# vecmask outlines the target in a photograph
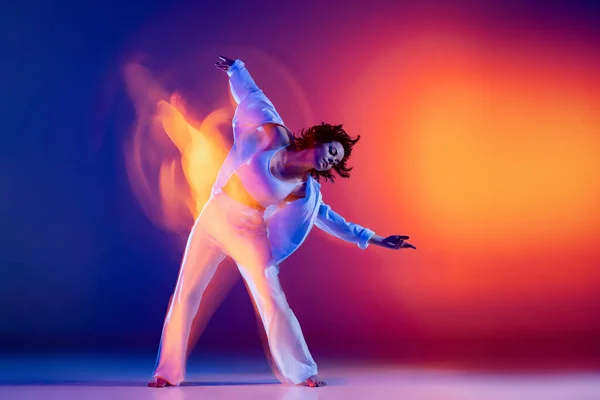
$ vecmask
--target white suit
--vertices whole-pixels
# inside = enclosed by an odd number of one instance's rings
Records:
[[[220,190],[238,167],[269,145],[268,140],[261,127],[269,122],[286,127],[272,103],[257,86],[241,60],[236,60],[229,71],[231,92],[238,105],[233,120],[234,143],[218,174],[211,196],[194,225],[188,240],[173,299],[164,325],[157,364],[154,374],[177,386],[184,378],[186,348],[191,326],[203,293],[221,261],[228,255],[234,259],[251,292],[265,328],[271,352],[281,374],[292,384],[297,384],[318,373],[317,367],[309,352],[297,320],[286,300],[278,279],[279,264],[293,253],[303,242],[314,225],[331,234],[365,249],[374,232],[345,220],[322,201],[319,183],[311,177],[307,183],[305,197],[292,202],[269,207],[264,213],[236,202]]]

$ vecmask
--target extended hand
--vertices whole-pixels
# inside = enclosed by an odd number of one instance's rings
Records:
[[[397,250],[403,248],[409,248],[416,249],[416,247],[404,240],[409,239],[409,236],[393,235],[382,240],[380,246],[384,247]]]
[[[227,58],[223,56],[219,56],[220,60],[215,63],[216,67],[221,70],[226,71],[228,71],[235,61]]]

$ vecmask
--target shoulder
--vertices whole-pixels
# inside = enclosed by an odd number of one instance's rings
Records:
[[[262,126],[266,134],[270,137],[270,141],[273,146],[284,146],[290,143],[292,140],[291,134],[288,129],[281,125],[272,123],[269,123]]]

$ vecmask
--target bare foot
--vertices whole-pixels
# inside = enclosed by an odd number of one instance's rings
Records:
[[[160,388],[166,387],[169,386],[174,386],[162,378],[157,376],[154,376],[148,384],[149,387]]]
[[[315,375],[310,377],[304,382],[305,386],[312,387],[321,387],[326,386],[326,382],[325,382],[321,380]]]

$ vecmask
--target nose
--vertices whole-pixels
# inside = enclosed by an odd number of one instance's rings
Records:
[[[334,159],[330,157],[328,160],[328,163],[331,165],[335,164],[334,163]]]

